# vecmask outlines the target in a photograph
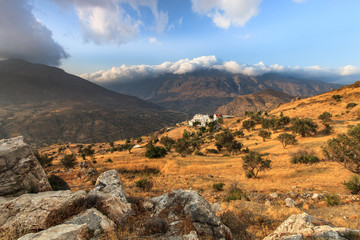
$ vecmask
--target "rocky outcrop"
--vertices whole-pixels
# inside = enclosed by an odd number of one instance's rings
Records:
[[[89,239],[88,236],[88,229],[86,224],[79,225],[73,224],[62,224],[50,228],[46,230],[37,233],[33,233],[27,234],[24,236],[18,239],[19,240],[85,240]]]
[[[162,218],[169,223],[169,228],[166,235],[171,236],[180,236],[183,234],[188,239],[196,239],[195,236],[198,236],[199,239],[233,239],[229,228],[224,225],[212,210],[210,204],[200,195],[197,192],[188,190],[176,190],[148,200],[146,204],[148,208],[152,207],[152,217],[158,217]],[[195,231],[197,235],[192,232],[190,231]]]
[[[114,221],[119,222],[123,219],[132,214],[132,210],[131,205],[128,201],[119,175],[116,170],[110,170],[101,174],[98,178],[96,182],[95,188],[89,192],[87,197],[91,204],[95,206],[104,214]]]
[[[319,219],[313,217],[305,213],[297,215],[292,215],[278,227],[274,233],[264,238],[264,240],[294,240],[317,239],[336,239],[340,240],[355,239],[360,239],[360,230],[352,230],[345,228],[334,227],[329,223]]]
[[[1,222],[0,231],[0,238],[5,234],[9,234],[17,237],[23,235],[23,234],[48,228],[61,223],[68,218],[80,212],[84,209],[86,198],[86,191],[80,191],[72,193],[71,191],[53,191],[51,192],[43,192],[36,194],[24,194],[19,197],[9,199],[3,198],[0,201],[0,218]]]
[[[14,138],[0,140],[0,196],[4,196],[11,195],[18,196],[25,193],[34,193],[52,190],[45,173],[43,169],[33,153],[29,145],[25,143],[23,137],[19,136]]]

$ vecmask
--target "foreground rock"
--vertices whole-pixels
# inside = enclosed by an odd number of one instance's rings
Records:
[[[62,224],[57,226],[56,226],[40,232],[38,233],[34,233],[28,234],[18,239],[19,240],[85,240],[89,239],[88,233],[88,229],[86,224],[79,225],[71,224]]]
[[[115,222],[120,222],[128,216],[133,213],[131,205],[128,201],[119,175],[116,170],[110,170],[101,174],[98,178],[96,182],[95,188],[89,192],[87,197],[90,205],[96,206],[97,209],[108,217]]]
[[[152,217],[160,222],[159,217],[168,223],[168,228],[165,234],[169,237],[182,236],[186,239],[232,239],[232,235],[228,227],[225,226],[211,209],[210,204],[200,195],[197,192],[188,190],[176,190],[151,199],[146,204],[148,208],[152,205]]]
[[[14,195],[18,196],[25,193],[34,193],[52,190],[45,173],[43,169],[33,153],[29,145],[25,143],[23,137],[19,136],[14,138],[0,140],[0,196]]]
[[[36,194],[25,194],[19,197],[8,199],[3,198],[0,202],[0,217],[2,225],[0,227],[0,238],[5,235],[15,236],[18,237],[26,233],[33,232],[51,227],[61,223],[66,219],[81,212],[84,208],[86,199],[86,191],[80,191],[72,193],[71,191],[54,191],[52,192],[43,192]]]
[[[305,213],[291,216],[280,225],[274,233],[264,238],[264,240],[294,240],[317,239],[337,239],[341,240],[354,239],[360,239],[360,230],[351,230],[346,228],[342,228],[330,226],[330,224],[322,220],[313,217]]]

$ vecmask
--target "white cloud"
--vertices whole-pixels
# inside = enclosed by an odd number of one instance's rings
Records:
[[[0,1],[0,58],[4,59],[9,58],[19,58],[33,62],[54,65],[60,65],[60,60],[69,56],[62,47],[52,39],[52,32],[37,19],[33,16],[31,6],[27,4],[27,0],[13,0],[9,1]]]
[[[149,40],[150,43],[153,44],[158,45],[158,46],[162,45],[162,43],[158,41],[155,37],[150,37]]]
[[[104,0],[100,1],[96,0],[49,0],[56,2],[58,5],[67,7],[74,6],[82,28],[85,41],[90,41],[99,44],[107,43],[114,44],[122,44],[132,40],[137,37],[141,27],[149,28],[151,30],[161,33],[166,30],[168,23],[168,12],[159,11],[157,4],[157,0]],[[150,26],[143,20],[142,11],[144,8],[148,8],[151,12],[154,18],[154,24]]]
[[[221,28],[228,29],[231,25],[238,26],[242,26],[253,17],[257,15],[259,6],[262,0],[191,0],[192,4],[192,8],[194,12],[205,15],[205,14],[212,19],[216,26]]]
[[[246,64],[240,64],[234,61],[220,61],[214,56],[204,56],[192,59],[184,59],[174,62],[165,62],[159,65],[134,65],[130,66],[124,65],[107,70],[103,70],[93,73],[86,73],[81,75],[81,77],[100,84],[104,84],[118,82],[123,82],[136,81],[140,79],[155,77],[165,73],[182,74],[193,72],[199,70],[209,70],[214,69],[224,71],[235,74],[242,74],[250,76],[255,76],[270,73],[278,73],[288,76],[329,81],[334,81],[341,82],[341,80],[351,81],[360,78],[360,68],[350,65],[349,65],[335,69],[318,66],[301,67],[297,66],[295,67],[283,66],[278,64],[268,65],[260,61],[259,63],[250,65]]]

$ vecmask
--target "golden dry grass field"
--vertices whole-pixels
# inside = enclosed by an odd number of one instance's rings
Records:
[[[330,139],[341,133],[346,133],[349,127],[360,124],[360,87],[347,87],[314,97],[299,100],[284,104],[268,113],[274,115],[283,114],[290,117],[311,118],[320,126],[318,133],[310,137],[297,136],[298,145],[288,146],[284,149],[280,142],[275,138],[285,130],[272,131],[272,137],[264,142],[258,135],[261,125],[257,125],[255,129],[250,131],[244,130],[245,137],[235,139],[241,142],[252,151],[270,154],[266,157],[271,160],[271,169],[260,173],[258,178],[254,179],[246,178],[243,166],[242,154],[229,156],[225,150],[217,154],[206,153],[206,149],[215,149],[215,140],[206,138],[200,149],[206,156],[200,156],[192,154],[182,157],[173,150],[163,158],[157,159],[149,159],[145,157],[145,146],[150,139],[159,138],[165,135],[176,139],[181,137],[184,130],[190,131],[197,131],[197,129],[184,126],[179,126],[167,132],[142,137],[141,148],[134,149],[130,152],[124,151],[106,152],[110,147],[109,143],[94,143],[95,154],[93,158],[87,157],[87,160],[92,161],[94,166],[99,173],[111,169],[116,169],[120,172],[125,189],[128,195],[147,197],[157,196],[174,189],[192,189],[197,191],[210,202],[220,202],[224,211],[231,211],[240,219],[249,223],[247,230],[254,238],[262,238],[272,231],[285,219],[292,214],[304,211],[334,223],[339,226],[360,229],[359,217],[360,209],[359,201],[351,199],[350,192],[341,184],[353,174],[338,163],[325,160],[321,148]],[[236,181],[241,189],[253,193],[267,195],[274,192],[281,194],[312,193],[324,194],[328,193],[341,194],[340,206],[328,206],[324,200],[320,201],[311,199],[297,200],[299,204],[297,208],[285,208],[282,199],[274,200],[274,204],[270,207],[265,205],[260,201],[233,201],[229,203],[225,202],[226,189]],[[64,151],[58,154],[58,148],[65,145],[54,145],[41,149],[42,154],[46,153],[55,157],[52,166],[46,168],[46,173],[58,175],[67,181],[73,191],[81,189],[90,190],[94,185],[94,178],[89,178],[79,174],[79,163],[72,172],[65,170],[60,163],[60,159],[66,154],[78,152],[78,144],[69,144]],[[322,161],[311,165],[290,163],[291,155],[301,149],[312,150]],[[324,134],[318,116],[326,111],[331,112],[333,120],[331,124],[334,128],[334,132],[328,136]],[[224,121],[223,128],[228,128],[233,131],[241,129],[241,122],[244,118],[235,117]],[[151,190],[146,192],[138,188],[135,182],[143,178],[147,178],[154,183]],[[217,191],[213,189],[213,183],[225,183],[224,191]],[[340,103],[331,97],[336,94],[341,95]],[[358,103],[355,107],[347,108],[347,103]],[[123,144],[124,140],[114,142],[115,146]],[[157,169],[160,173],[153,173],[148,169]],[[83,161],[81,157],[77,156],[78,163]]]

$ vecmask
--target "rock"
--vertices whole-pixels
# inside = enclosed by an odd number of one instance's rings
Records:
[[[286,198],[285,201],[286,206],[289,207],[295,207],[297,204],[294,200],[290,198]]]
[[[330,226],[331,224],[324,221],[320,219],[317,219],[305,213],[302,214],[292,215],[286,220],[270,235],[264,238],[264,240],[285,240],[283,239],[292,240],[317,239],[337,239],[341,240],[352,239],[360,239],[360,230],[352,230],[345,228],[341,228]]]
[[[220,203],[214,203],[210,204],[212,211],[216,214],[222,211],[223,211],[223,209]]]
[[[272,204],[270,200],[266,199],[264,204],[267,206],[271,206]]]
[[[191,231],[189,234],[185,235],[183,235],[182,239],[185,240],[199,240],[198,236],[196,232],[197,231]]]
[[[87,234],[88,229],[86,224],[79,225],[71,224],[62,224],[39,232],[37,233],[33,233],[27,234],[24,236],[18,239],[19,240],[73,240],[84,240],[89,239],[88,236],[88,232]]]
[[[278,194],[276,193],[272,193],[268,195],[273,199],[274,199],[278,198]]]
[[[169,224],[169,229],[167,233],[168,236],[179,236],[184,226],[187,226],[188,229],[195,229],[198,234],[198,239],[233,239],[229,228],[224,225],[212,210],[210,204],[200,195],[197,192],[188,190],[175,190],[171,192],[151,199],[154,205],[154,209],[151,216],[153,217],[160,216],[165,217]]]
[[[25,193],[34,193],[52,190],[45,173],[43,169],[33,153],[29,145],[25,143],[23,137],[19,136],[14,138],[0,140],[0,196],[5,196],[9,195],[18,196]]]
[[[86,175],[85,173],[86,177],[90,177],[95,176],[99,173],[98,172],[95,168],[90,168],[86,170]]]
[[[86,224],[87,226],[87,231],[91,233],[91,239],[95,239],[100,236],[104,233],[110,233],[115,230],[116,226],[114,222],[113,221],[109,219],[97,210],[93,208],[85,211],[73,217],[69,220],[64,223],[66,224],[70,224],[81,225]]]
[[[100,174],[96,182],[95,188],[89,192],[87,197],[90,203],[98,208],[98,210],[104,214],[116,223],[120,221],[133,213],[131,205],[128,201],[119,175],[116,170],[110,170]]]
[[[315,192],[312,196],[312,199],[317,200],[319,199],[319,195],[316,193]]]
[[[0,202],[0,218],[3,224],[0,228],[0,233],[7,233],[12,236],[18,237],[25,233],[27,233],[41,229],[46,229],[62,222],[66,219],[82,211],[84,208],[86,197],[86,191],[80,191],[72,193],[71,191],[54,191],[52,192],[43,192],[36,194],[24,194],[19,197],[8,199],[2,199]]]

